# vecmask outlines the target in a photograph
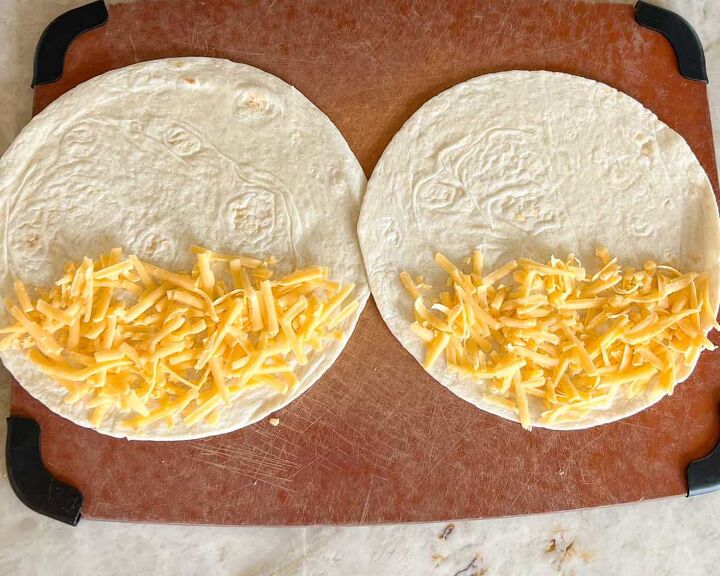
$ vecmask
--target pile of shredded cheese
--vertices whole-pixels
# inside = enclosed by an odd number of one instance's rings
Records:
[[[514,260],[484,275],[482,254],[476,250],[467,262],[473,267],[470,273],[463,272],[439,252],[434,260],[448,275],[448,290],[434,297],[432,288],[403,271],[399,278],[414,301],[414,333],[426,343],[425,369],[429,369],[444,352],[448,370],[486,385],[485,401],[514,411],[525,429],[531,429],[530,403],[542,402],[541,423],[578,422],[592,411],[610,408],[618,393],[629,399],[644,393],[671,394],[677,381],[676,374],[679,366],[693,366],[702,350],[716,348],[705,336],[711,327],[718,327],[710,302],[708,280],[704,274],[686,273],[648,261],[641,270],[623,269],[602,247],[596,251],[603,267],[590,277],[573,254],[563,261],[553,257],[546,265],[527,259]]]
[[[350,298],[354,285],[342,286],[328,278],[328,269],[319,266],[299,270],[275,280],[268,262],[242,256],[219,254],[200,247],[191,247],[197,258],[191,274],[168,271],[132,256],[125,258],[119,247],[95,261],[88,258],[65,266],[63,275],[50,290],[36,289],[34,299],[20,280],[14,283],[16,302],[6,300],[6,306],[15,323],[1,330],[0,349],[20,345],[33,363],[67,390],[66,403],[84,402],[90,411],[89,420],[96,427],[113,411],[123,424],[138,430],[161,420],[170,428],[181,418],[188,427],[206,420],[212,426],[239,392],[251,386],[267,386],[285,395],[298,383],[293,368],[308,363],[308,356],[344,336],[338,329],[358,307],[358,302]]]

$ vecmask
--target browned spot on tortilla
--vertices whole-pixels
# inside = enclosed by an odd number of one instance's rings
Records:
[[[25,239],[25,243],[28,248],[36,248],[39,242],[39,236],[36,234],[31,234]]]

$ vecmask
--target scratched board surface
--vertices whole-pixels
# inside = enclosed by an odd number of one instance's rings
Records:
[[[50,413],[15,384],[12,413],[34,416],[42,424],[42,455],[53,474],[83,490],[85,517],[145,521],[227,524],[291,524],[417,521],[521,514],[610,504],[685,493],[684,466],[708,451],[717,439],[720,384],[715,378],[720,356],[705,353],[693,377],[669,398],[643,413],[620,422],[581,432],[523,431],[519,426],[474,409],[431,379],[394,340],[370,301],[348,346],[338,362],[308,393],[279,413],[279,427],[263,422],[235,433],[198,441],[173,443],[130,442],[113,439],[76,426]],[[35,112],[75,85],[102,72],[143,60],[180,55],[221,56],[260,67],[295,85],[338,125],[368,175],[395,131],[426,100],[449,86],[481,74],[505,69],[548,69],[578,74],[607,83],[635,97],[686,138],[718,190],[705,85],[680,77],[671,46],[662,36],[635,25],[631,6],[532,1],[366,2],[270,2],[163,0],[111,6],[109,24],[79,37],[68,52],[63,80],[35,89]]]

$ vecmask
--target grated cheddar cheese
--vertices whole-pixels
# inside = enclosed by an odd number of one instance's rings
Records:
[[[429,370],[443,355],[449,371],[487,386],[482,398],[490,404],[514,411],[525,429],[531,429],[531,402],[543,405],[540,424],[581,421],[593,410],[609,408],[617,396],[633,397],[647,393],[673,394],[678,366],[692,366],[702,350],[715,348],[706,335],[711,328],[719,328],[710,304],[708,280],[705,274],[684,273],[648,260],[641,270],[623,269],[604,247],[595,251],[603,267],[591,277],[572,254],[565,261],[552,257],[546,265],[522,257],[483,275],[483,256],[477,249],[467,261],[473,269],[467,274],[438,252],[434,260],[448,275],[447,290],[435,296],[431,286],[416,284],[407,272],[400,273],[400,281],[413,301],[414,319],[410,329],[426,345],[424,367]]]
[[[66,403],[84,402],[90,411],[89,420],[95,428],[113,413],[123,425],[137,430],[162,421],[171,429],[180,419],[189,427],[203,421],[215,426],[236,395],[249,387],[263,386],[285,395],[297,385],[296,366],[308,364],[310,356],[344,336],[339,328],[360,304],[350,296],[355,286],[330,281],[328,268],[318,266],[296,271],[276,280],[268,262],[244,256],[221,254],[193,245],[196,264],[191,273],[169,271],[131,255],[125,259],[119,247],[95,260],[88,258],[64,265],[64,275],[49,289],[35,289],[35,300],[20,280],[14,282],[15,302],[7,299],[6,306],[15,323],[0,330],[0,350],[19,345],[38,368],[67,390]]]

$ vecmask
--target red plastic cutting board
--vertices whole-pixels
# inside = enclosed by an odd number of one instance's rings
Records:
[[[581,432],[523,431],[519,426],[473,408],[433,381],[393,339],[371,300],[342,358],[307,394],[277,414],[281,422],[277,429],[264,422],[234,433],[205,440],[175,443],[126,442],[85,430],[49,412],[15,384],[11,412],[36,418],[42,426],[42,455],[51,472],[84,492],[84,517],[144,521],[227,524],[293,524],[397,522],[512,515],[603,505],[686,493],[684,466],[711,449],[718,437],[719,355],[705,353],[693,377],[671,397],[640,415],[612,424]],[[79,37],[68,52],[63,80],[35,89],[35,112],[72,87],[102,72],[143,60],[180,55],[201,55],[223,57],[257,66],[295,85],[338,125],[368,175],[393,134],[422,103],[442,90],[479,74],[508,69],[548,69],[582,75],[607,83],[635,97],[686,138],[718,190],[705,84],[681,78],[671,46],[663,37],[634,23],[632,7],[574,2],[505,1],[331,2],[180,0],[113,5],[107,25]]]

